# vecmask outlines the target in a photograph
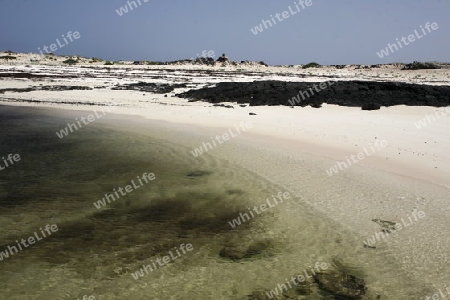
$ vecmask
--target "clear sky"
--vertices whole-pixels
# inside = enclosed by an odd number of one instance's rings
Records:
[[[0,0],[0,50],[39,53],[38,47],[51,46],[59,37],[61,44],[65,44],[61,36],[71,31],[80,33],[80,38],[55,51],[56,54],[76,54],[87,57],[99,57],[111,60],[144,60],[167,61],[195,57],[203,51],[214,51],[217,57],[224,53],[232,60],[249,60],[264,61],[269,64],[303,64],[313,61],[323,64],[371,64],[395,62],[430,61],[450,62],[450,0],[311,0],[313,4],[302,9],[297,0],[229,0],[225,1],[207,0],[141,0],[135,0],[138,7],[121,16],[115,11],[128,4],[126,0]],[[390,43],[396,43],[396,38],[408,37],[415,29],[422,37],[394,51],[383,59],[376,54]],[[277,22],[255,36],[250,29],[261,24],[262,19],[269,20],[271,14]],[[428,22],[436,22],[439,28],[424,36],[420,27]],[[281,22],[276,19],[275,14],[287,11],[288,17]],[[289,12],[289,5],[295,14]]]

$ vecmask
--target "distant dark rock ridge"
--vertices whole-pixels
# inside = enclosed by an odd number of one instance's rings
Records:
[[[26,72],[8,72],[6,73],[0,73],[0,78],[23,78],[30,79],[51,78],[62,78],[60,77],[69,78],[77,78],[79,77],[75,75],[59,74],[34,74]]]
[[[59,91],[80,90],[92,90],[93,88],[85,86],[60,86],[54,85],[56,86],[36,86],[25,88],[12,88],[0,89],[0,94],[4,94],[6,92],[15,92],[19,93],[37,91]]]
[[[164,94],[172,92],[175,88],[179,88],[186,87],[186,84],[175,84],[157,83],[137,82],[139,83],[125,84],[121,85],[119,84],[112,88],[112,90],[131,90],[145,92],[155,93],[160,94]]]
[[[292,106],[292,102],[297,106],[308,106],[319,107],[324,103],[352,107],[360,107],[366,110],[378,109],[382,106],[406,105],[411,106],[427,106],[442,107],[450,105],[450,86],[438,86],[389,82],[351,81],[337,81],[327,84],[327,88],[319,89],[319,82],[294,82],[272,81],[256,81],[252,82],[225,82],[219,83],[214,87],[208,87],[177,94],[177,96],[195,101],[201,100],[213,103],[227,102],[248,103],[252,106],[271,105],[279,105]],[[308,91],[309,95],[300,96],[296,102],[290,101],[293,97],[299,96],[300,91],[304,92]]]

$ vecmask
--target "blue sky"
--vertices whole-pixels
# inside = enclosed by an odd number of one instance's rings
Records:
[[[224,52],[232,60],[249,60],[264,61],[269,64],[301,64],[315,61],[321,64],[370,64],[396,62],[410,62],[414,60],[450,62],[450,0],[312,0],[312,5],[256,35],[249,30],[261,23],[262,19],[269,20],[271,15],[288,11],[289,5],[295,12],[295,0],[229,0],[225,1],[205,0],[149,0],[131,11],[119,16],[116,10],[128,3],[124,0],[0,0],[0,50],[38,53],[38,47],[49,46],[69,31],[78,31],[81,37],[55,52],[57,54],[76,54],[88,57],[100,57],[111,60],[127,59],[164,61],[195,57],[204,50],[215,52],[216,58]],[[428,22],[436,22],[440,28],[381,59],[376,53],[397,39],[412,34]]]

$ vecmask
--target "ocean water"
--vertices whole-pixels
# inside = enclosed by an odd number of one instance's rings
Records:
[[[406,274],[399,275],[397,262],[387,257],[373,255],[361,248],[361,240],[323,215],[302,204],[301,195],[294,195],[234,228],[228,223],[253,207],[273,200],[272,196],[289,191],[248,170],[208,153],[197,158],[193,157],[188,148],[152,135],[152,127],[134,132],[122,131],[119,124],[100,120],[78,130],[61,139],[54,134],[82,113],[26,108],[0,107],[0,156],[19,153],[22,159],[0,172],[0,252],[16,245],[15,241],[32,236],[47,224],[57,224],[58,230],[32,245],[0,261],[0,299],[76,299],[91,294],[97,299],[247,299],[252,292],[273,289],[291,276],[311,269],[317,262],[326,263],[332,268],[340,269],[365,279],[368,289],[365,299],[409,299],[426,294],[426,288]],[[145,173],[154,173],[156,178],[99,209],[93,203],[138,179]],[[180,244],[192,244],[192,249],[166,264],[136,279],[132,275],[144,265],[151,265],[156,259],[180,250]],[[249,257],[236,261],[219,255],[224,247],[246,247],[260,245]],[[335,299],[315,291],[307,299]]]

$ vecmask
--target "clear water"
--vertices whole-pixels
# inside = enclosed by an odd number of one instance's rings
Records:
[[[425,288],[404,274],[393,276],[388,274],[399,274],[395,262],[387,257],[373,255],[361,247],[361,240],[326,217],[312,210],[296,196],[233,229],[228,222],[255,205],[260,205],[273,195],[285,192],[283,188],[236,165],[208,154],[195,159],[187,148],[152,136],[151,127],[146,134],[125,132],[106,122],[94,122],[60,140],[54,133],[79,115],[75,113],[72,118],[53,115],[48,111],[24,108],[0,107],[0,154],[19,153],[23,159],[0,173],[0,252],[17,239],[27,238],[47,224],[57,224],[59,231],[0,262],[0,299],[80,299],[85,295],[93,295],[98,299],[246,299],[253,291],[273,289],[292,275],[301,273],[318,262],[325,262],[336,268],[340,267],[365,279],[369,288],[365,299],[374,299],[378,295],[383,299],[409,299],[426,294]],[[145,172],[153,172],[157,178],[100,210],[92,204],[115,188],[122,187]],[[225,245],[248,245],[255,242],[267,243],[271,247],[259,255],[236,262],[220,257],[219,253]],[[194,250],[137,280],[131,274],[183,243],[193,245]],[[324,296],[310,296],[304,299],[331,299]]]

